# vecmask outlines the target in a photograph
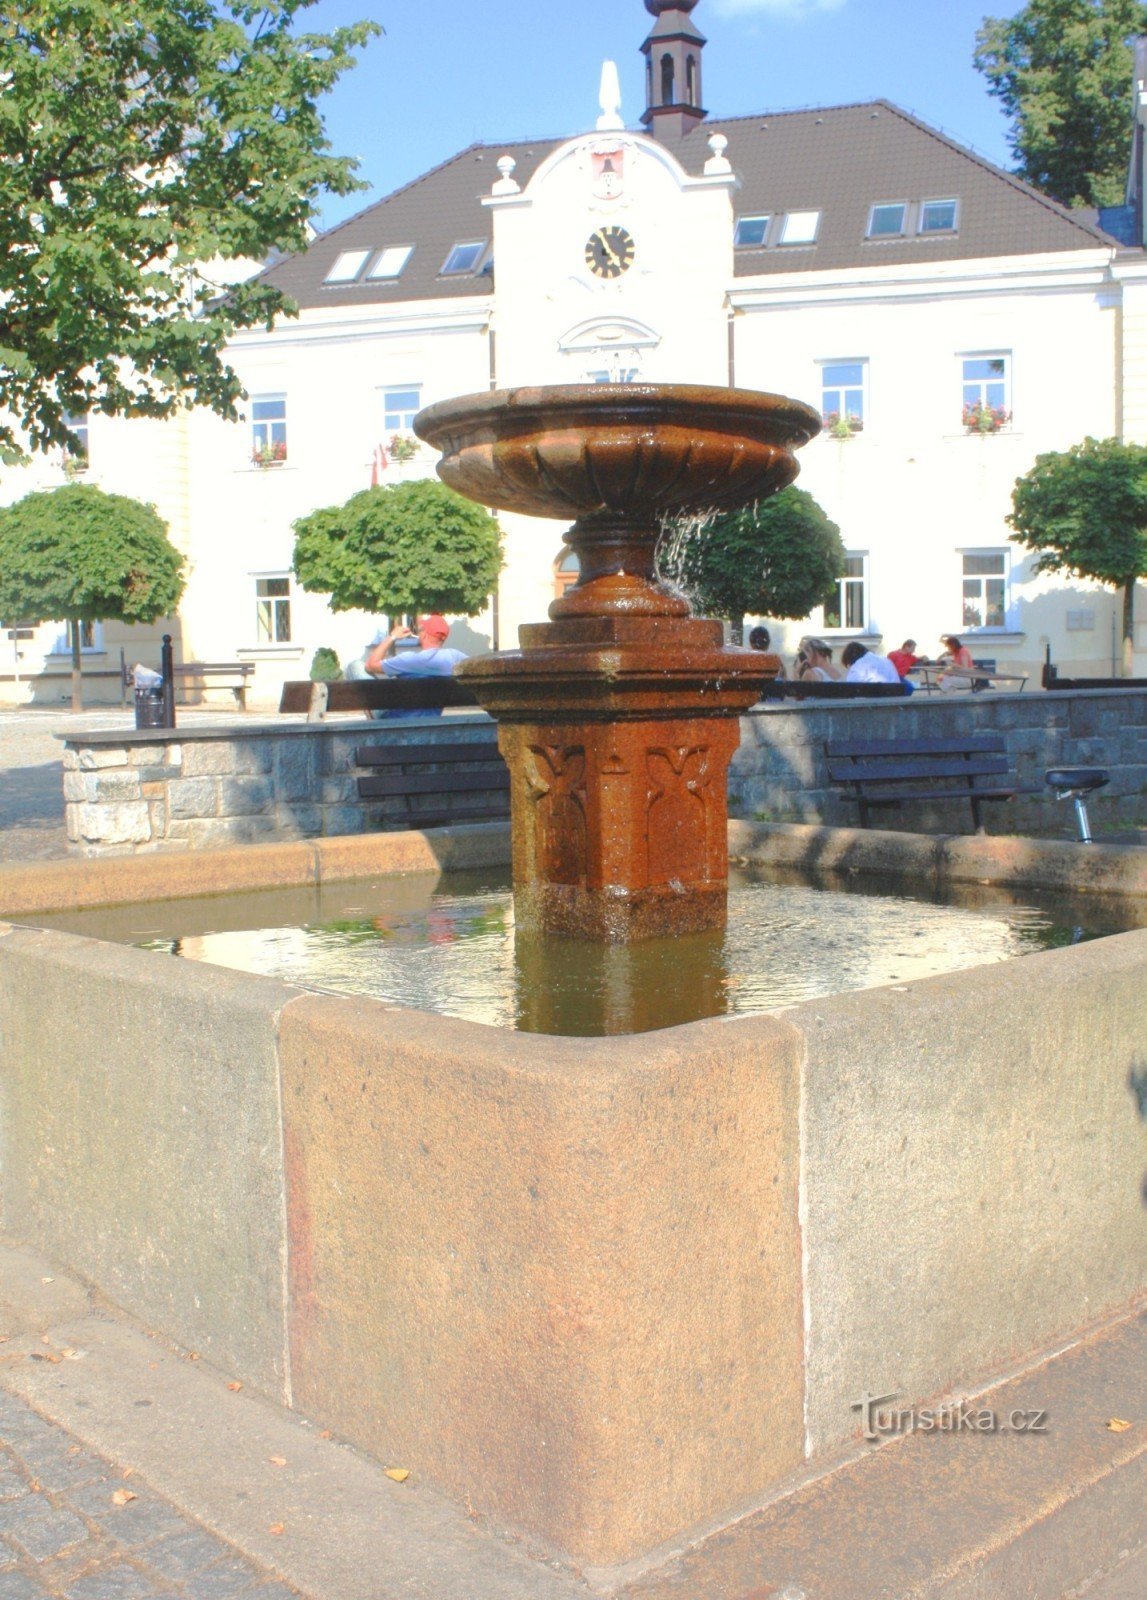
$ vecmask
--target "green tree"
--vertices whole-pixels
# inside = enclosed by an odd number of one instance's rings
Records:
[[[1133,54],[1128,40],[1147,31],[1147,5],[1140,0],[1031,0],[1009,18],[986,17],[977,37],[974,62],[1012,123],[1009,140],[1019,176],[1063,204],[1078,207],[1120,204],[1123,199],[1130,155]]]
[[[1147,446],[1089,438],[1065,451],[1040,454],[1029,472],[1015,482],[1012,512],[1007,519],[1014,530],[1012,540],[1040,553],[1035,570],[1065,572],[1123,590],[1123,674],[1130,675],[1132,663],[1134,596],[1136,581],[1147,574]]]
[[[81,632],[83,623],[113,620],[147,624],[175,612],[184,588],[183,558],[168,539],[166,525],[152,506],[85,485],[76,484],[31,494],[0,511],[0,615],[6,619],[63,620],[69,623],[72,663],[72,707],[82,709]]]
[[[836,583],[845,571],[846,555],[839,530],[810,493],[790,486],[767,500],[705,520],[684,520],[671,529],[658,548],[658,575],[684,590],[699,613],[729,619],[735,642],[741,642],[745,614],[798,620],[834,596]]]
[[[242,388],[220,353],[233,330],[271,323],[294,308],[282,293],[257,279],[225,289],[207,275],[214,260],[265,259],[271,250],[300,251],[321,195],[360,189],[352,160],[331,157],[315,102],[355,60],[351,52],[380,30],[365,21],[324,34],[293,34],[293,22],[316,0],[27,0],[0,16],[0,411],[0,448],[10,460],[23,447],[76,446],[64,417],[89,412],[167,417],[185,403],[204,405],[233,420]]]
[[[303,589],[328,595],[334,612],[356,609],[392,615],[437,611],[474,616],[485,606],[503,563],[500,526],[488,510],[461,497],[434,478],[362,490],[342,505],[317,510],[295,521],[294,570]]]

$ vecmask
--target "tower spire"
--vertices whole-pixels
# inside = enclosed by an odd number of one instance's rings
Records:
[[[706,40],[691,21],[691,14],[699,0],[645,0],[646,8],[657,20],[641,48],[646,58],[646,108],[641,120],[655,138],[682,138],[708,115],[703,108],[701,86],[701,57]]]

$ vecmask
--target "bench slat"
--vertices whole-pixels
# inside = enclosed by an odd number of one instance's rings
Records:
[[[907,739],[828,741],[825,746],[826,755],[831,759],[839,757],[869,757],[961,754],[965,752],[1006,752],[1005,738],[998,734],[973,734],[961,738]]]
[[[493,805],[470,807],[462,805],[447,811],[407,812],[382,818],[386,825],[383,831],[416,831],[429,828],[481,822],[505,822],[510,816],[508,798],[505,805],[500,807]]]
[[[360,797],[367,798],[401,795],[454,793],[469,791],[508,791],[510,787],[510,774],[503,764],[502,771],[466,772],[443,774],[421,774],[399,773],[369,777],[361,777],[357,780]]]
[[[356,747],[354,754],[355,765],[365,767],[406,766],[422,763],[449,764],[464,761],[484,761],[504,764],[495,739],[423,743],[396,743],[388,745],[373,745]]]
[[[326,684],[328,711],[421,710],[460,706],[474,707],[477,703],[473,690],[460,680],[452,677],[407,678],[337,681]],[[279,707],[280,713],[307,713],[310,709],[313,684],[308,680],[292,680],[283,683]]]
[[[896,804],[909,799],[935,799],[984,800],[1013,798],[1019,791],[1016,785],[1006,787],[990,788],[959,788],[950,790],[930,789],[882,791],[877,789],[866,789],[862,797],[848,795],[844,798],[862,798],[866,805],[883,805]]]
[[[828,766],[829,779],[835,783],[909,782],[928,779],[941,780],[965,779],[969,782],[978,777],[1007,774],[1010,768],[1006,755],[989,753],[970,757],[965,761],[943,757],[877,760],[850,762],[829,761]]]

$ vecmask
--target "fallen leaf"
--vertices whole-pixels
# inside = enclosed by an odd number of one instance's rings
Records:
[[[320,1430],[320,1438],[325,1439],[329,1439],[333,1437],[331,1430],[327,1429]]]
[[[122,1476],[125,1480],[136,1474],[136,1469],[131,1466],[126,1466],[122,1472]]]
[[[1120,1433],[1127,1431],[1132,1427],[1132,1422],[1118,1418],[1112,1418],[1107,1422],[1106,1426],[1109,1431]]]
[[[111,1498],[114,1505],[120,1507],[124,1506],[137,1498],[136,1494],[130,1490],[121,1488],[114,1491]]]
[[[41,1281],[43,1285],[49,1285],[54,1282],[54,1278],[49,1276],[47,1277],[42,1277]]]
[[[409,1469],[389,1468],[384,1470],[386,1476],[399,1483],[405,1482],[410,1476]]]
[[[227,1384],[228,1390],[232,1392],[238,1392],[242,1390],[243,1386],[242,1382],[234,1381]]]
[[[270,1525],[268,1530],[271,1534],[280,1535],[285,1532],[285,1524],[280,1522]]]
[[[273,1456],[268,1459],[269,1463],[279,1467],[285,1467],[287,1464],[287,1458],[280,1456]]]
[[[196,1362],[200,1360],[200,1355],[196,1352],[188,1352],[187,1358],[189,1361]]]
[[[74,1361],[82,1359],[84,1353],[72,1348],[64,1348],[60,1353],[62,1359]]]

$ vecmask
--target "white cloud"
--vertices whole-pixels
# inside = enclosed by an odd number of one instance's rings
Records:
[[[839,9],[845,4],[845,0],[713,0],[714,9],[721,14],[731,16],[778,15],[794,18],[809,16],[815,13]]]

